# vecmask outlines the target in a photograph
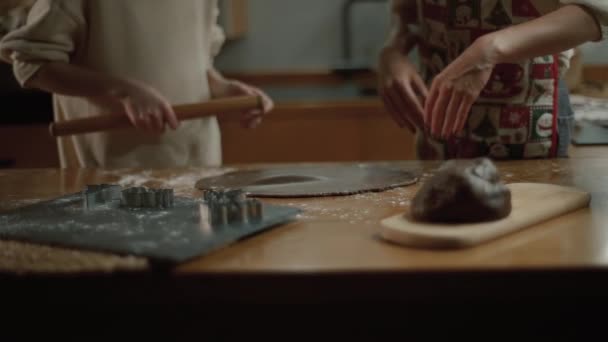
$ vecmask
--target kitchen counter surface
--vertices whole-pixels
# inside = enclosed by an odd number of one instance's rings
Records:
[[[506,180],[510,182],[540,182],[576,186],[593,193],[592,208],[574,213],[473,249],[456,251],[434,251],[407,249],[387,244],[377,238],[380,219],[406,211],[418,185],[378,193],[332,198],[271,200],[270,202],[302,208],[303,212],[296,222],[280,227],[208,256],[179,266],[171,272],[177,275],[208,273],[247,273],[306,274],[356,272],[397,272],[483,270],[506,271],[512,270],[583,269],[608,269],[608,183],[604,171],[608,166],[608,160],[601,158],[575,158],[568,160],[506,162],[499,164]],[[0,209],[5,210],[68,193],[80,191],[86,184],[116,182],[123,184],[135,183],[153,186],[174,185],[179,193],[195,197],[194,183],[200,176],[216,174],[226,170],[163,170],[140,172],[133,171],[68,170],[43,169],[39,170],[0,170]],[[78,264],[90,256],[84,252],[73,254],[60,249],[39,248],[45,260],[36,260],[38,247],[4,241],[0,250],[6,255],[0,260],[0,270],[11,272],[57,271],[61,272],[106,270],[123,269],[146,270],[147,264],[143,259],[90,254],[91,263]],[[395,164],[409,169],[418,170],[428,177],[436,167],[436,163],[403,162]]]
[[[251,330],[234,330],[235,317],[245,318],[239,323],[254,330],[270,324],[277,329],[299,329],[305,319],[307,332],[316,327],[352,334],[378,327],[406,329],[408,335],[451,332],[455,329],[469,336],[472,322],[501,330],[506,319],[512,327],[511,334],[526,328],[537,333],[539,324],[546,324],[557,335],[573,327],[602,327],[600,313],[595,321],[579,313],[605,307],[608,282],[608,158],[579,156],[568,160],[543,160],[498,163],[506,182],[538,182],[576,186],[592,193],[592,202],[590,207],[471,249],[451,251],[437,251],[403,248],[378,239],[380,219],[406,211],[418,185],[376,193],[332,198],[268,200],[273,203],[297,207],[304,210],[294,222],[273,229],[211,254],[174,267],[159,267],[142,258],[112,255],[10,241],[0,241],[0,288],[5,295],[2,308],[14,318],[28,316],[27,322],[70,322],[89,333],[99,322],[140,332],[175,334],[199,334],[204,321],[205,332],[223,336],[228,332],[250,334]],[[182,196],[199,196],[193,187],[199,177],[216,175],[232,169],[259,167],[264,165],[244,165],[218,169],[192,169],[147,171],[127,170],[0,170],[0,210],[7,210],[81,190],[86,184],[115,183],[126,185],[171,186]],[[433,173],[438,164],[423,162],[400,162],[392,164],[420,171],[424,179]],[[247,304],[262,304],[272,312],[261,315],[259,307]],[[269,304],[298,304],[293,310]],[[429,323],[449,329],[428,330]],[[69,313],[56,315],[58,307]],[[30,317],[33,306],[37,308],[35,317]],[[555,326],[557,321],[569,323]]]

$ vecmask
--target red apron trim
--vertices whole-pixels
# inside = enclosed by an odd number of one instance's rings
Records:
[[[558,64],[559,56],[554,54],[554,61],[552,67],[554,82],[553,105],[553,119],[552,140],[552,144],[550,152],[550,157],[553,158],[557,157],[558,139],[558,127],[559,105],[559,68]]]

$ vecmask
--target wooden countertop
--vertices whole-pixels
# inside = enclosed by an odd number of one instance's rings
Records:
[[[131,323],[135,316],[142,320],[140,328],[148,331],[152,327],[182,327],[187,316],[190,333],[198,335],[200,321],[216,326],[218,337],[234,327],[226,317],[244,317],[249,327],[265,327],[271,314],[273,325],[298,329],[305,319],[308,326],[330,327],[342,333],[355,326],[368,327],[371,322],[380,326],[418,328],[425,337],[429,331],[418,326],[432,321],[457,327],[470,326],[471,322],[455,320],[465,306],[484,324],[503,324],[496,314],[512,322],[514,317],[527,322],[564,320],[563,312],[578,313],[582,305],[604,306],[608,278],[608,158],[575,158],[568,160],[542,160],[498,163],[507,182],[540,182],[576,186],[592,192],[593,199],[590,207],[473,249],[456,251],[431,251],[402,248],[380,241],[377,236],[381,219],[405,210],[418,185],[379,193],[336,198],[275,200],[271,202],[301,207],[304,211],[296,222],[279,227],[173,269],[157,268],[140,258],[124,257],[0,240],[0,289],[11,294],[2,300],[6,312],[20,309],[25,316],[31,307],[44,303],[45,323],[58,307],[69,308],[71,318],[89,326],[95,322],[81,312],[95,312],[97,319],[134,329]],[[86,184],[115,182],[173,186],[179,195],[196,195],[193,184],[201,176],[210,176],[222,171],[193,169],[147,171],[59,170],[0,170],[0,211],[79,190]],[[257,307],[248,304],[302,304],[288,315],[283,308],[260,316]],[[439,164],[412,161],[396,163],[404,167],[419,169],[428,177]],[[367,310],[359,303],[378,304],[389,308]],[[589,320],[576,316],[579,324],[588,324]],[[56,319],[60,325],[67,319],[61,314]],[[442,317],[437,316],[436,307],[441,307]],[[338,314],[342,325],[335,325]]]
[[[381,219],[405,211],[418,186],[413,186],[378,193],[334,198],[270,200],[270,202],[298,207],[305,210],[296,222],[277,228],[206,257],[179,266],[174,272],[180,274],[207,272],[275,272],[280,273],[315,272],[446,270],[597,267],[608,267],[608,233],[606,221],[608,217],[608,183],[604,174],[608,164],[608,159],[578,159],[564,160],[508,162],[499,164],[507,182],[542,182],[576,186],[593,192],[592,209],[578,212],[479,247],[468,250],[442,252],[402,248],[385,243],[376,237]],[[193,169],[148,171],[52,170],[0,170],[0,210],[6,210],[35,201],[78,191],[86,184],[111,182],[148,181],[147,185],[173,184],[180,195],[196,195],[198,191],[190,189],[199,175],[219,173],[223,170],[197,170]],[[34,258],[29,266],[17,260],[11,265],[10,258],[19,259],[22,246],[24,254],[36,247],[16,244],[8,253],[6,245],[0,248],[4,253],[0,266],[5,271],[24,271],[41,269]],[[104,265],[127,266],[136,268],[145,267],[145,261],[135,258],[99,257],[98,261]],[[404,167],[420,170],[428,176],[438,164],[420,162],[399,162]],[[64,250],[47,249],[48,258],[61,255]],[[87,271],[95,271],[97,266],[93,263],[83,268]],[[73,254],[78,259],[89,253]],[[56,270],[65,271],[60,263]]]

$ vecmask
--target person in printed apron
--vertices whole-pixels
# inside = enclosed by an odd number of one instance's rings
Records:
[[[222,29],[216,24],[219,13],[217,0],[62,0],[38,0],[33,6],[24,25],[6,35],[0,43],[0,55],[7,63],[12,63],[16,78],[24,88],[36,88],[53,93],[55,120],[60,121],[118,112],[125,113],[137,129],[104,132],[68,137],[58,139],[61,167],[112,168],[150,168],[196,166],[217,166],[222,163],[220,131],[216,117],[178,122],[172,108],[175,105],[202,102],[215,98],[249,95],[258,95],[263,98],[264,110],[243,113],[243,123],[251,128],[259,124],[263,115],[272,109],[272,100],[259,89],[234,80],[225,79],[212,65],[225,39]]]
[[[568,68],[573,49],[584,42],[601,40],[608,37],[608,1],[595,0],[392,0],[393,28],[379,61],[379,91],[387,108],[398,124],[415,132],[417,157],[421,159],[462,159],[486,156],[496,159],[518,159],[567,157],[573,115],[570,107],[568,90],[562,79]],[[418,74],[416,66],[407,58],[413,47],[418,47],[422,74]]]

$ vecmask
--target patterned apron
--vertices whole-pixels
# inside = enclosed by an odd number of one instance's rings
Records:
[[[470,111],[465,130],[458,136],[446,141],[435,141],[420,134],[417,138],[417,151],[419,159],[442,159],[471,158],[486,156],[497,159],[553,158],[557,153],[557,131],[558,61],[557,56],[544,56],[514,64],[508,63],[496,65],[489,81]],[[490,32],[533,19],[541,15],[529,0],[421,0],[422,5],[419,9],[423,38],[420,44],[420,52],[424,79],[428,82],[466,49],[477,38]]]

